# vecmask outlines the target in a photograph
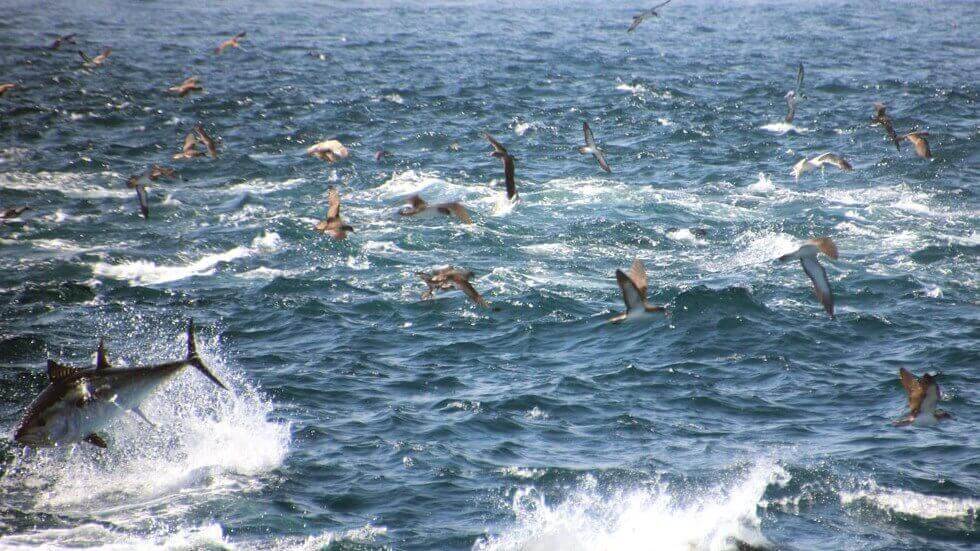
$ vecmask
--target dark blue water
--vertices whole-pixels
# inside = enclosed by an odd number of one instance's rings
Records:
[[[0,421],[8,436],[0,445],[0,547],[408,549],[731,549],[737,539],[784,549],[977,549],[980,500],[980,295],[980,199],[980,10],[976,3],[715,3],[676,0],[630,35],[624,31],[641,4],[501,2],[175,2],[4,2],[0,24],[0,80],[21,85],[0,99],[0,208],[28,203],[33,210],[0,226]],[[195,372],[186,372],[143,405],[157,428],[127,416],[107,429],[108,451],[81,445],[28,453],[8,439],[25,407],[47,383],[43,365],[49,356],[80,365],[91,362],[98,335],[107,335],[112,362],[131,366],[180,357],[188,317],[200,324],[202,356],[235,390],[224,394]],[[955,418],[933,427],[896,428],[889,424],[906,410],[898,368],[941,373],[942,406]],[[842,250],[839,261],[823,260],[837,297],[837,320],[825,316],[799,266],[774,261],[812,236],[831,236]],[[672,316],[614,326],[605,321],[623,306],[613,274],[639,257],[648,265],[651,302],[668,304]],[[481,310],[456,292],[422,304],[416,271],[449,263],[476,271],[475,285],[500,311]],[[930,162],[896,149],[868,121],[874,100],[887,103],[898,130],[927,129],[935,157]],[[415,191],[432,200],[461,200],[477,222],[470,228],[442,219],[403,221],[394,212]],[[180,179],[150,186],[150,220],[143,221],[124,179],[155,162],[177,167]],[[340,244],[310,229],[325,213],[327,185],[341,189],[344,215],[357,231]],[[222,141],[219,159],[169,160],[197,120]],[[504,202],[501,164],[490,156],[482,131],[492,132],[516,156],[520,204]],[[847,157],[855,171],[810,171],[796,183],[788,172],[797,159],[828,151]],[[88,54],[114,48],[104,68],[82,72],[74,45],[52,53],[43,47],[70,31]],[[614,169],[610,176],[575,151],[587,119]],[[333,166],[304,156],[306,146],[333,137],[349,146],[352,157]],[[793,125],[781,124],[799,60],[806,64],[804,94]],[[207,92],[179,100],[162,91],[194,74]],[[214,56],[215,45],[244,29],[243,48]],[[376,164],[373,152],[383,147],[394,155]]]

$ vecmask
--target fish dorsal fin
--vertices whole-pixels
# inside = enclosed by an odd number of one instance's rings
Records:
[[[105,346],[105,339],[103,336],[100,340],[97,353],[97,358],[96,369],[108,369],[112,366],[108,363]]]
[[[55,382],[68,378],[76,374],[80,371],[76,368],[58,363],[53,360],[48,360],[47,370],[50,381]]]

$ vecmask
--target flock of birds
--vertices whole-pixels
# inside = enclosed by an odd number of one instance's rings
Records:
[[[819,237],[808,241],[793,252],[779,257],[779,262],[798,260],[812,283],[815,294],[829,316],[834,318],[834,295],[825,270],[818,260],[818,253],[833,259],[839,258],[837,246],[830,237]],[[647,298],[648,280],[646,270],[641,260],[635,259],[628,272],[616,270],[615,275],[626,309],[608,321],[616,323],[653,314],[668,314],[668,307],[650,305]],[[926,423],[950,416],[936,408],[941,393],[934,376],[927,374],[919,379],[903,368],[899,377],[908,395],[910,413],[895,424]],[[474,273],[469,270],[447,266],[433,271],[416,273],[428,287],[421,297],[424,301],[443,291],[461,291],[478,306],[492,308],[473,285]],[[406,198],[407,206],[397,212],[404,217],[441,216],[453,217],[463,224],[475,223],[461,202],[429,203],[417,194]],[[926,138],[928,134],[915,129],[901,136],[897,134],[884,104],[875,103],[871,124],[883,127],[887,136],[900,152],[903,141],[910,141],[921,158],[929,159],[932,155]],[[171,158],[180,161],[204,157],[216,158],[219,154],[219,142],[210,136],[202,124],[197,123],[185,137],[181,150]],[[316,223],[313,229],[343,241],[355,229],[341,216],[341,198],[336,186],[328,187],[328,206],[326,218]],[[161,179],[175,177],[175,169],[154,164],[143,173],[129,177],[125,184],[135,190],[140,212],[148,220],[150,211],[146,187]],[[515,203],[519,200],[515,176],[515,158],[504,145],[488,133],[483,133],[492,149],[489,155],[502,161],[507,200]],[[847,172],[854,168],[842,155],[829,152],[797,161],[790,173],[797,179],[807,172],[830,165]],[[310,156],[332,164],[350,156],[348,149],[334,138],[311,145],[305,152]],[[588,123],[583,122],[584,144],[578,150],[581,154],[591,155],[602,170],[610,174],[612,170]],[[795,116],[798,103],[803,97],[804,66],[800,62],[797,72],[797,87],[785,94],[788,110],[785,121],[790,124]],[[198,76],[191,76],[178,85],[168,88],[165,92],[181,97],[205,91]],[[91,71],[103,66],[113,51],[107,48],[93,58],[80,51],[83,69]],[[657,10],[669,4],[670,0],[636,15],[627,31],[633,33],[648,17],[659,17]],[[215,54],[239,48],[247,33],[242,32],[218,44]],[[20,217],[30,207],[17,206],[0,211],[0,220]],[[63,44],[75,44],[75,34],[57,37],[49,49],[58,50]],[[13,83],[0,84],[0,95],[8,94],[18,86]],[[375,153],[375,160],[379,161],[390,154],[382,149]]]

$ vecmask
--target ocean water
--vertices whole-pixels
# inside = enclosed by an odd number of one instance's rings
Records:
[[[742,542],[777,549],[976,549],[980,542],[980,294],[980,110],[980,8],[976,2],[715,2],[676,0],[630,35],[624,31],[643,3],[570,2],[108,2],[6,2],[0,20],[0,79],[22,86],[0,97],[0,207],[30,204],[27,215],[0,226],[0,548],[95,549],[723,550]],[[9,439],[28,402],[46,385],[46,358],[87,365],[102,334],[118,366],[180,358],[189,317],[200,325],[201,354],[233,390],[226,394],[189,369],[142,406],[157,428],[127,416],[107,429],[108,451],[83,444],[28,452]],[[893,428],[906,408],[898,368],[941,373],[942,403],[954,418],[932,427]],[[842,250],[839,261],[822,260],[837,297],[837,320],[825,316],[798,264],[775,260],[812,236],[831,236]],[[647,263],[652,303],[667,304],[672,315],[614,326],[605,321],[624,307],[613,274],[638,258]],[[420,303],[423,285],[414,272],[446,264],[469,268],[496,312],[477,308],[457,292]],[[400,220],[396,208],[410,194],[465,202],[477,223],[470,228],[442,219]],[[868,121],[875,101],[886,102],[898,130],[927,129],[935,158],[928,162],[894,146]],[[155,162],[176,167],[180,178],[150,185],[150,219],[143,221],[124,179]],[[327,186],[341,189],[344,216],[357,230],[343,243],[310,230],[325,213]],[[197,120],[222,141],[219,159],[169,160]],[[482,133],[489,130],[517,159],[518,205],[503,201],[503,174]],[[789,172],[796,160],[828,150],[847,157],[855,171],[815,170],[795,182]],[[347,144],[352,157],[333,166],[304,156],[306,146],[329,137]],[[588,120],[613,169],[609,175],[577,152]],[[781,122],[800,59],[806,65],[805,91],[792,126]],[[162,92],[193,74],[207,90],[180,100]],[[105,45],[114,49],[105,67],[83,72],[76,48],[94,55]],[[217,43],[244,29],[243,49],[213,55]],[[55,34],[78,32],[78,45],[46,51]],[[383,147],[394,155],[376,163],[373,152]]]

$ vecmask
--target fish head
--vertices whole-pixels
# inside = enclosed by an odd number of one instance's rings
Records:
[[[58,408],[65,390],[54,384],[47,387],[28,407],[24,416],[15,430],[14,441],[20,444],[35,447],[51,446],[58,440],[54,432],[58,423]]]

